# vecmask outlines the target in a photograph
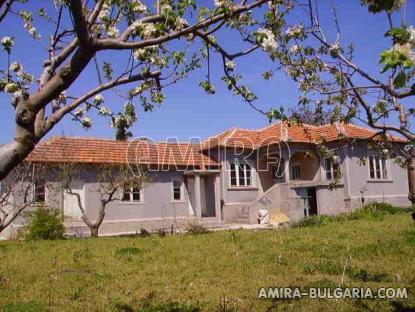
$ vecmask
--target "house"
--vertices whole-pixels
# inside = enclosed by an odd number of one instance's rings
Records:
[[[281,122],[256,130],[234,128],[203,141],[183,143],[172,141],[160,143],[142,139],[125,142],[94,138],[55,137],[40,143],[26,160],[34,164],[67,162],[85,164],[85,172],[74,182],[73,189],[78,193],[88,215],[93,219],[99,205],[99,198],[93,190],[98,182],[88,173],[96,170],[97,165],[127,164],[133,169],[136,165],[147,167],[150,182],[141,189],[125,189],[122,199],[109,204],[104,221],[100,229],[100,234],[132,233],[141,228],[152,230],[163,228],[181,227],[190,222],[200,222],[204,224],[243,223],[258,223],[258,210],[266,208],[271,214],[281,213],[294,221],[315,214],[336,214],[353,210],[370,201],[381,201],[404,207],[409,205],[407,172],[391,159],[383,158],[368,148],[368,144],[377,138],[374,131],[352,124],[333,124],[318,126],[292,124]],[[86,232],[77,202],[73,196],[49,189],[44,185],[35,185],[36,198],[62,210],[66,218],[66,225],[69,232]],[[390,137],[392,144],[405,144],[404,140],[397,137]]]

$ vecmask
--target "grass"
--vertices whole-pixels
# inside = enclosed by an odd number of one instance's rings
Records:
[[[383,213],[381,218],[365,214],[359,217],[338,217],[322,224],[308,226],[304,225],[291,229],[251,232],[247,231],[219,232],[191,235],[106,238],[57,241],[13,241],[0,243],[0,306],[3,311],[176,311],[190,312],[205,311],[267,311],[284,310],[317,311],[331,310],[338,311],[409,311],[415,307],[415,265],[415,225],[408,212],[397,211],[393,213]],[[310,287],[337,287],[344,277],[343,287],[409,287],[409,298],[405,300],[336,300],[332,299],[316,300],[258,300],[258,294],[261,287],[279,287],[298,286],[304,289]],[[348,264],[344,269],[347,258]]]

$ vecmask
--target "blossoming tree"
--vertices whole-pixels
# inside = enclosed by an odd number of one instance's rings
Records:
[[[283,15],[293,7],[287,0],[243,0],[236,2],[229,0],[216,0],[208,6],[199,5],[195,0],[159,0],[155,2],[135,0],[56,0],[35,2],[39,9],[29,9],[24,0],[2,0],[0,4],[0,23],[7,19],[15,19],[31,37],[30,45],[39,44],[47,47],[44,59],[38,62],[42,70],[38,78],[27,72],[21,61],[15,56],[30,53],[29,44],[23,46],[26,50],[15,53],[16,41],[22,39],[2,34],[1,46],[7,60],[7,67],[0,70],[0,91],[10,95],[10,101],[14,111],[15,137],[0,147],[0,181],[28,155],[39,141],[59,122],[68,115],[88,129],[92,124],[91,111],[96,110],[100,115],[110,118],[119,138],[126,138],[129,129],[136,119],[135,102],[140,103],[145,110],[150,110],[164,101],[163,90],[188,76],[192,71],[207,63],[207,79],[199,83],[208,93],[216,92],[210,78],[209,63],[211,51],[220,56],[223,63],[224,80],[228,87],[251,104],[255,96],[249,88],[241,83],[241,75],[237,73],[235,67],[237,59],[253,52],[261,52],[275,59],[276,45],[276,36],[284,25]],[[93,88],[81,94],[73,93],[73,83],[83,80],[88,71],[96,71],[97,83]],[[237,50],[220,42],[214,35],[220,31],[229,32],[240,38],[242,48]],[[105,107],[102,92],[112,90],[127,101],[123,108],[114,104]],[[49,26],[40,32],[35,26],[40,19]],[[116,63],[109,60],[107,51],[119,56]]]
[[[385,23],[384,35],[390,42],[390,47],[374,57],[379,64],[379,71],[368,70],[366,64],[360,64],[355,60],[356,48],[355,44],[345,45],[343,39],[335,1],[331,1],[331,6],[323,5],[317,1],[305,1],[295,9],[301,10],[301,22],[304,26],[295,40],[288,40],[283,36],[278,36],[278,46],[277,55],[279,66],[283,66],[291,77],[297,82],[302,93],[298,103],[307,107],[314,106],[317,113],[323,111],[328,115],[332,122],[344,122],[359,121],[376,130],[378,139],[371,146],[384,157],[396,157],[403,160],[402,165],[407,166],[410,192],[409,199],[415,204],[415,134],[411,122],[415,115],[415,109],[413,103],[415,96],[415,36],[413,2],[401,0],[362,0],[362,5],[368,10],[368,14],[383,14]],[[400,136],[408,140],[408,146],[391,144],[389,139],[391,134]],[[332,25],[324,28],[319,18],[323,15],[332,16]],[[370,44],[369,38],[366,44]]]

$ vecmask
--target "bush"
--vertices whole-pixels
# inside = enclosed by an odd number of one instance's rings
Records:
[[[26,228],[26,240],[55,240],[64,238],[65,229],[62,221],[60,211],[55,209],[49,209],[43,206],[40,206],[33,212],[28,213],[29,223]]]
[[[201,224],[193,223],[188,223],[186,227],[186,231],[190,234],[195,235],[207,233],[207,229],[202,226]]]
[[[323,226],[333,222],[340,222],[351,221],[361,219],[365,219],[382,220],[385,215],[391,215],[399,213],[408,212],[408,209],[401,208],[393,206],[387,203],[372,202],[366,205],[362,208],[354,211],[350,213],[342,213],[336,216],[317,215],[305,218],[293,224],[292,223],[292,227],[300,227],[319,226]]]

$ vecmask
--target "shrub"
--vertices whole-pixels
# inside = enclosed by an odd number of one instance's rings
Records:
[[[186,227],[186,231],[190,234],[195,235],[207,233],[207,229],[205,228],[201,225],[197,223],[188,223]]]
[[[53,209],[49,209],[43,206],[40,206],[33,212],[28,213],[29,223],[26,228],[26,240],[52,240],[63,239],[65,230],[61,217],[59,210]]]
[[[160,228],[156,230],[157,235],[160,237],[165,237],[168,233],[168,231],[164,228]]]
[[[321,226],[326,225],[334,220],[332,216],[320,215],[314,215],[316,216],[312,216],[302,219],[296,223],[295,223],[291,226],[296,227],[300,227],[317,226]]]
[[[372,202],[366,205],[362,208],[354,211],[350,213],[342,213],[336,216],[317,215],[305,218],[297,222],[292,224],[292,227],[300,227],[319,226],[323,226],[333,222],[340,222],[351,221],[361,219],[365,219],[382,220],[385,215],[390,215],[399,213],[408,212],[408,209],[401,208],[393,206],[387,203]]]
[[[141,237],[147,237],[151,235],[149,231],[144,228],[140,228],[139,235]]]

